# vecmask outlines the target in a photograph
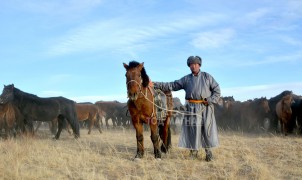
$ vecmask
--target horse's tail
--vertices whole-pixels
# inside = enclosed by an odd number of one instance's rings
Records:
[[[66,113],[64,114],[72,129],[75,137],[80,137],[80,128],[77,115],[75,102],[65,98],[64,99],[60,99],[59,101],[61,112],[61,113],[64,112]],[[64,119],[60,120],[63,121],[60,123],[64,123]],[[63,125],[64,124],[61,124],[61,128]],[[65,108],[65,111],[64,110]]]
[[[80,137],[80,128],[78,120],[76,108],[75,103],[74,101],[71,108],[72,109],[71,111],[72,121],[71,119],[70,124],[73,130],[74,134],[76,138],[79,137]]]

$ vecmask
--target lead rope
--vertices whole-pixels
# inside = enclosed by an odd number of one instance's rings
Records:
[[[144,98],[158,108],[164,110],[164,111],[173,112],[184,115],[195,115],[201,117],[202,117],[202,115],[195,113],[191,113],[183,112],[176,110],[170,110],[157,105],[157,104],[154,103],[154,95],[153,97],[153,101],[149,100],[145,94],[143,94],[140,90],[140,92],[144,97]],[[203,112],[205,109],[205,107],[203,107],[203,109],[199,112]],[[154,107],[153,110],[154,112]]]
[[[142,93],[142,91],[139,92],[144,96],[145,99],[154,105],[153,108],[152,116],[150,117],[153,117],[154,110],[154,106],[155,106],[165,111],[169,111],[184,115],[194,115],[198,116],[202,118],[202,115],[195,113],[184,113],[180,111],[176,110],[170,110],[159,106],[154,103],[154,99],[155,99],[153,95],[153,101],[150,101],[147,97],[147,88],[146,90],[146,95]],[[210,137],[210,129],[213,123],[212,120],[211,120],[209,126],[206,128],[208,129],[207,132],[207,136]],[[200,113],[201,113],[206,109],[205,106],[201,109]],[[214,111],[212,106],[209,107],[213,110],[210,112],[212,112],[211,116],[213,115]],[[163,93],[162,91],[159,92]],[[212,119],[214,118],[210,118]]]
[[[154,95],[152,101],[148,99],[147,94],[147,89],[149,89],[148,87],[146,90],[146,96],[142,91],[141,86],[140,82],[139,84],[136,80],[131,80],[126,83],[127,85],[131,82],[134,82],[138,84],[139,85],[139,89],[140,89],[139,93],[143,95],[145,99],[154,105],[153,108],[151,117],[153,117],[154,113],[154,106],[156,106],[158,108],[168,112],[172,112],[184,115],[184,116],[187,115],[194,115],[198,116],[202,118],[202,115],[195,113],[191,113],[183,112],[176,110],[171,110],[161,107],[154,103],[154,98],[155,100]],[[202,113],[205,109],[205,108],[204,106],[203,109],[201,111]]]

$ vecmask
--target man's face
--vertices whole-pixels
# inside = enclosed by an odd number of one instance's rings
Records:
[[[190,65],[190,69],[192,73],[196,75],[196,73],[197,75],[200,69],[200,65],[197,63],[191,63]]]

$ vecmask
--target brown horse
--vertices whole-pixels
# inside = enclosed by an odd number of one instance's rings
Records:
[[[11,103],[6,103],[8,104],[0,104],[0,130],[1,132],[4,127],[5,133],[5,138],[14,136],[15,138],[16,136],[16,130],[24,130],[23,117],[17,107],[15,106]]]
[[[267,98],[266,97],[263,97],[259,98],[255,98],[254,100],[250,100],[246,101],[241,104],[241,110],[240,114],[241,128],[244,130],[250,131],[254,131],[259,130],[264,127],[265,118],[268,118],[269,116],[270,109]]]
[[[276,113],[280,122],[281,126],[281,130],[284,134],[286,136],[289,132],[289,126],[291,119],[292,113],[291,104],[293,103],[293,99],[292,94],[287,94],[289,95],[285,95],[276,105]]]
[[[148,76],[144,68],[144,63],[139,63],[135,61],[131,61],[128,65],[124,63],[123,64],[126,70],[126,77],[127,93],[129,99],[127,103],[130,114],[131,115],[132,123],[136,131],[137,147],[137,153],[134,159],[139,159],[143,157],[144,153],[143,123],[149,124],[151,132],[151,139],[153,144],[154,150],[154,154],[156,159],[161,159],[161,152],[159,148],[160,138],[163,142],[161,149],[163,152],[167,152],[171,142],[170,126],[170,118],[173,112],[169,111],[168,112],[164,122],[161,123],[158,121],[156,113],[156,106],[154,103],[154,92],[153,88],[149,85],[150,81]],[[167,100],[168,110],[172,110],[173,106],[172,100],[172,96],[171,92],[167,92]],[[159,131],[158,125],[162,127]]]
[[[99,109],[95,104],[81,103],[76,103],[76,110],[79,123],[81,121],[89,120],[88,121],[89,125],[89,129],[88,134],[92,133],[91,132],[92,127],[95,125],[98,129],[101,134],[102,132],[100,125],[100,114]]]

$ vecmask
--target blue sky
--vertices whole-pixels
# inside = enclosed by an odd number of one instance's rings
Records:
[[[233,96],[237,100],[242,101],[264,96],[270,98],[280,93],[284,90],[292,90],[295,94],[302,95],[302,0],[236,0],[232,1],[218,0],[209,1],[205,0],[180,0],[170,1],[148,0],[125,0],[121,1],[97,0],[42,0],[12,0],[0,2],[0,56],[1,60],[0,83],[7,85],[12,83],[21,90],[42,97],[63,96],[79,102],[94,102],[100,100],[117,100],[123,102],[127,100],[125,80],[125,70],[122,64],[133,60],[144,62],[146,71],[153,81],[169,82],[178,79],[191,72],[186,65],[186,59],[191,55],[200,55],[203,60],[202,70],[211,74],[221,86],[222,96]],[[183,101],[184,97],[183,90],[172,93]]]

